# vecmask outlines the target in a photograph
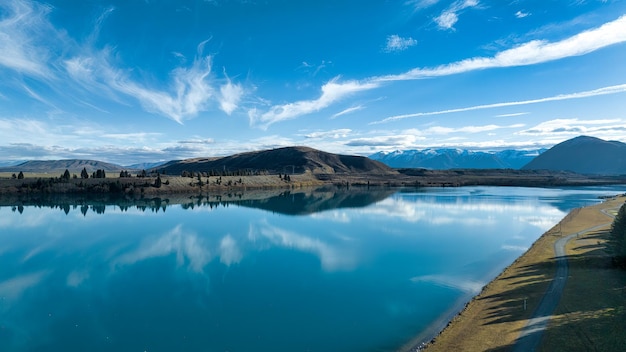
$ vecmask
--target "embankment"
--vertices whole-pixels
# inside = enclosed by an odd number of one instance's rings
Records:
[[[419,350],[434,351],[506,351],[512,349],[520,333],[539,304],[555,274],[556,263],[554,249],[555,242],[564,237],[600,225],[611,222],[601,210],[614,209],[624,203],[626,197],[617,197],[599,204],[573,210],[555,226],[540,237],[525,254],[520,257],[492,281],[451,320],[443,331],[427,344],[422,346],[424,335],[403,347],[402,351],[415,351]],[[592,242],[593,246],[568,246],[568,260],[574,260],[580,270],[570,270],[570,278],[576,285],[566,284],[563,295],[567,300],[559,305],[555,313],[556,318],[550,321],[540,348],[544,350],[553,350],[559,346],[552,341],[558,337],[573,335],[572,340],[596,341],[596,345],[604,342],[606,346],[624,346],[623,330],[613,328],[617,322],[626,320],[626,312],[623,294],[626,281],[623,274],[610,266],[609,256],[605,250],[608,225],[598,230],[582,234],[575,240]],[[607,302],[604,307],[584,313],[588,302],[606,295],[618,295],[617,299]],[[568,314],[577,318],[567,321]],[[600,276],[606,279],[601,281],[594,279]],[[585,272],[587,276],[581,277],[579,272]],[[573,327],[568,332],[564,325]],[[603,264],[598,266],[598,256]],[[581,316],[586,319],[578,324]],[[571,252],[576,247],[578,252]]]

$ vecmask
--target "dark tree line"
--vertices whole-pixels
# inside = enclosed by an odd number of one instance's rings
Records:
[[[609,238],[609,244],[614,263],[621,268],[626,269],[626,203],[620,207],[620,208],[611,227]]]

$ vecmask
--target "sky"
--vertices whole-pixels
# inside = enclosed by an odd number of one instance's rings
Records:
[[[228,155],[239,152],[302,145],[334,153],[368,155],[381,151],[433,148],[460,148],[474,150],[529,149],[548,147],[581,134],[626,142],[626,1],[620,0],[261,0],[1,0],[0,5],[0,162],[38,159],[93,159],[126,165],[196,157]]]

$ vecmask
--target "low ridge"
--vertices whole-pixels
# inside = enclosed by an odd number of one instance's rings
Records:
[[[364,173],[377,174],[396,173],[391,168],[380,162],[360,156],[333,154],[306,147],[298,146],[296,147],[287,147],[268,150],[241,153],[230,156],[215,158],[196,158],[170,162],[154,169],[171,175],[180,174],[185,171],[190,172],[228,171],[247,170],[266,170],[273,173],[300,173],[309,172],[317,174],[353,173]]]
[[[118,172],[127,169],[122,166],[105,162],[92,160],[70,159],[65,160],[39,160],[27,161],[17,165],[0,168],[0,172],[18,172],[49,173],[62,172],[66,169],[73,173],[80,173],[85,168],[87,172],[91,173],[97,170],[104,170],[107,172]]]

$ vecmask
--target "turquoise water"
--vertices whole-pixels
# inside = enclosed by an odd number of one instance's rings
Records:
[[[383,351],[396,349],[451,314],[573,208],[599,202],[596,196],[623,193],[625,187],[574,189],[467,187],[394,193],[285,193],[251,201],[168,204],[163,199],[158,207],[83,205],[0,207],[0,351]]]

